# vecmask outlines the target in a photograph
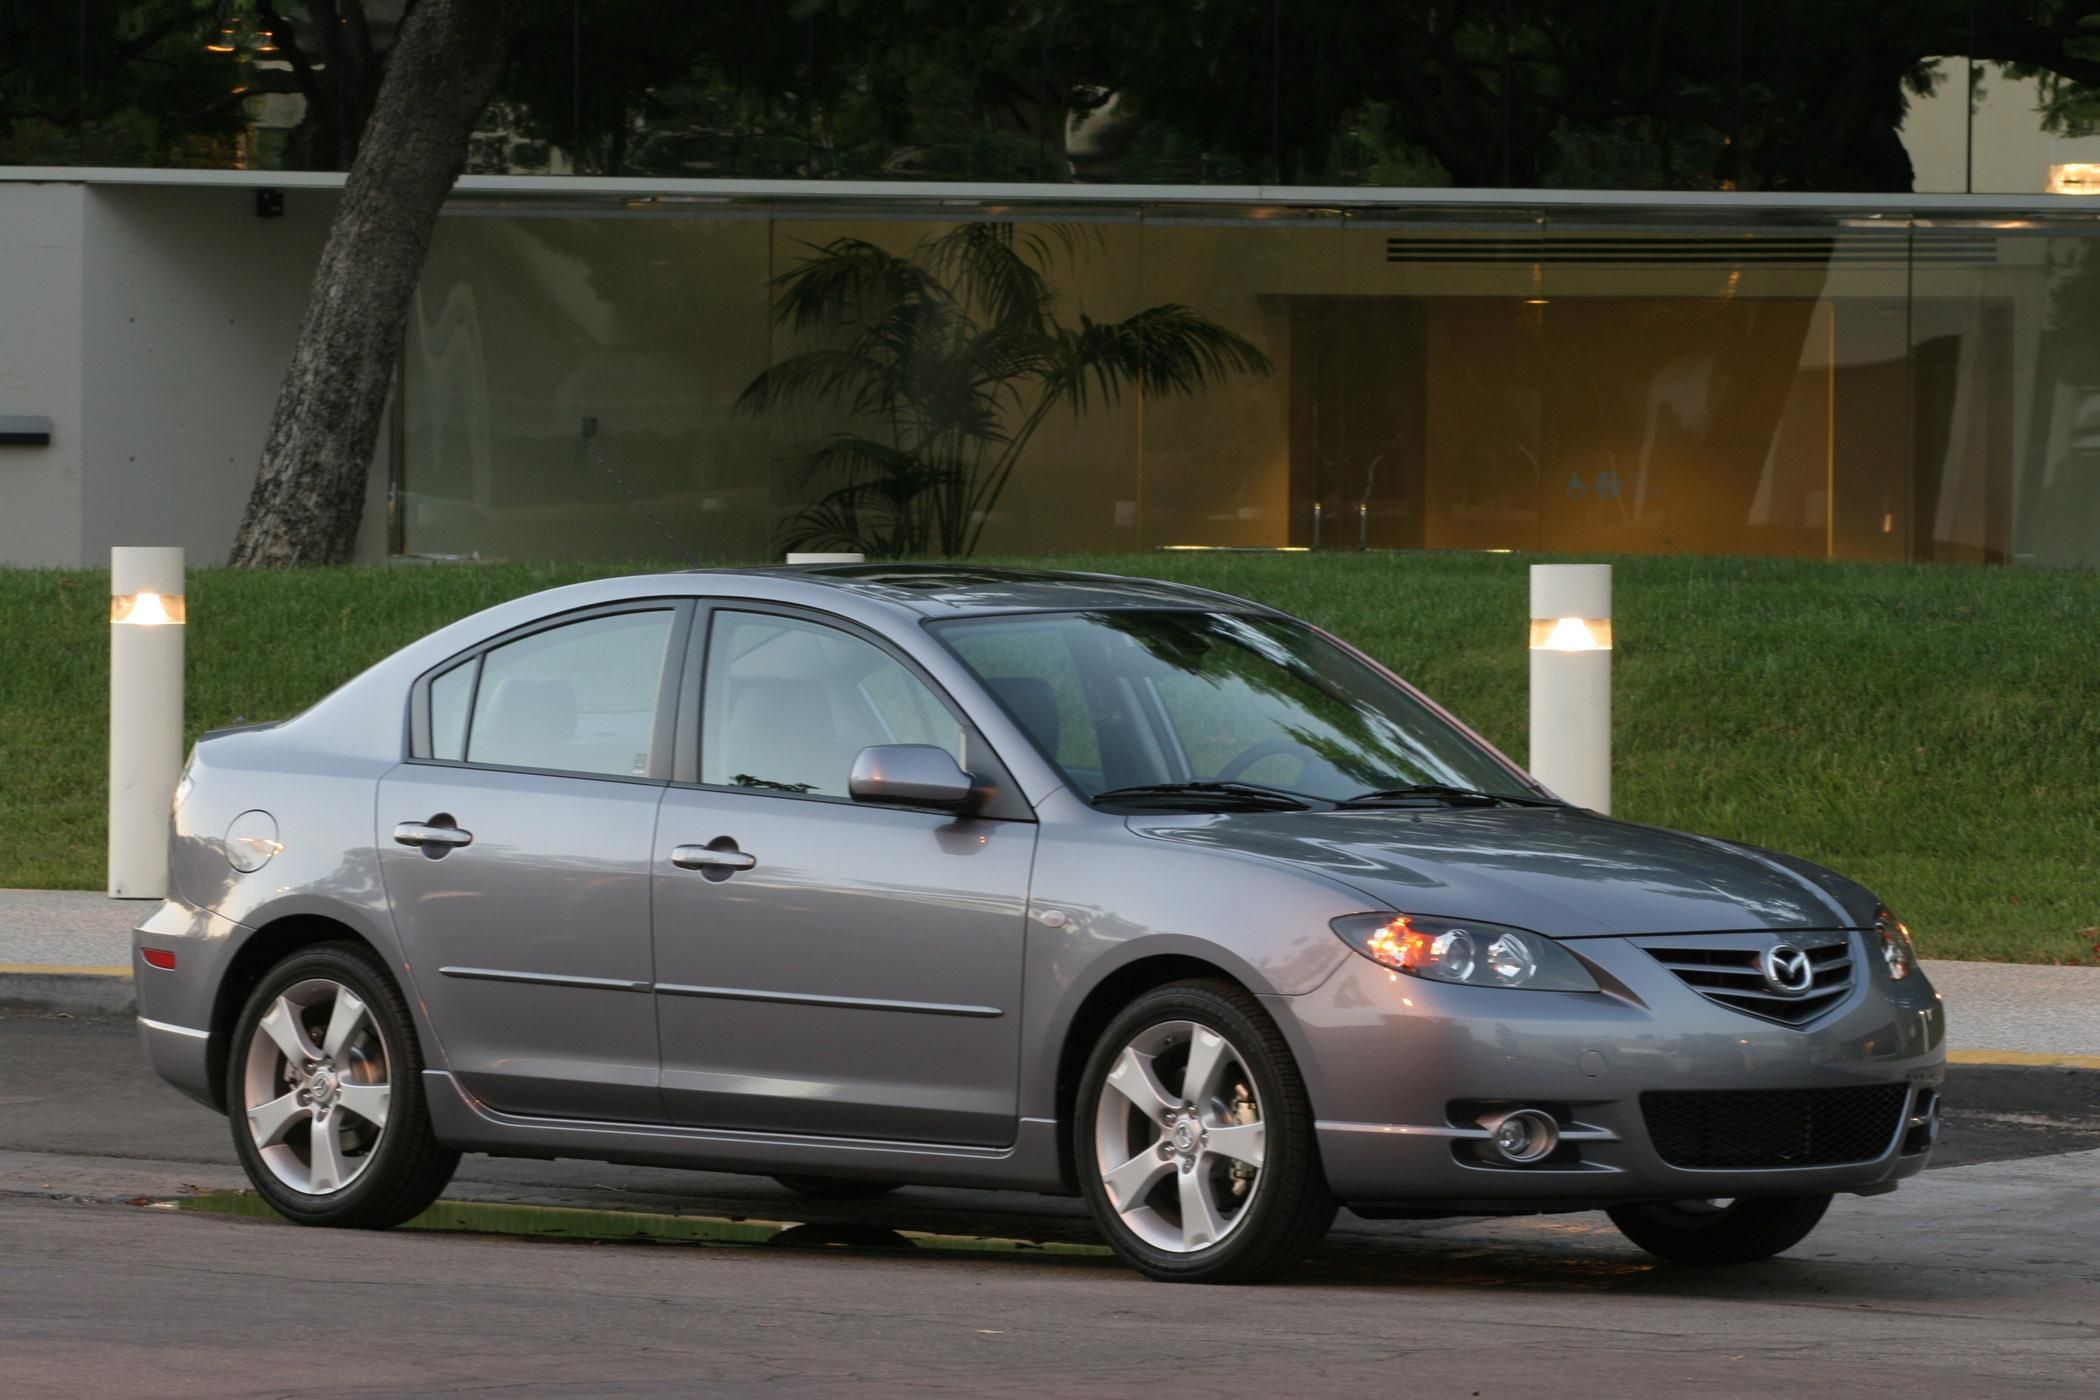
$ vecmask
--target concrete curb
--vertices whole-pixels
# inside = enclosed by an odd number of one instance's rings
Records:
[[[87,1016],[135,1016],[136,998],[130,969],[116,967],[26,966],[0,966],[0,1010]]]

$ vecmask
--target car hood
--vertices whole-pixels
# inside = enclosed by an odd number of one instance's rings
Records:
[[[1503,923],[1566,938],[1634,934],[1859,927],[1873,920],[1872,896],[1851,882],[1803,861],[1720,840],[1611,820],[1573,808],[1410,808],[1405,810],[1145,815],[1130,817],[1128,827],[1144,838],[1223,849],[1319,872],[1400,911]]]

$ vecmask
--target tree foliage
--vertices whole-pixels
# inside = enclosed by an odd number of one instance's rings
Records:
[[[1912,99],[1968,77],[1957,56],[1974,55],[1983,74],[2038,79],[2045,95],[2037,125],[2075,134],[2100,126],[2100,0],[1351,0],[1310,6],[1246,0],[526,0],[473,169],[556,168],[603,174],[1422,184],[1467,186],[1902,191],[1912,178],[1898,132]],[[371,107],[396,22],[416,0],[0,0],[0,159],[50,159],[88,147],[107,163],[229,164],[246,105],[274,92],[303,98],[303,115],[280,148],[248,153],[264,165],[347,169]],[[229,25],[245,36],[233,54],[207,52],[207,42]],[[78,52],[79,2],[88,9],[89,51]],[[279,40],[274,56],[256,53],[255,33]]]

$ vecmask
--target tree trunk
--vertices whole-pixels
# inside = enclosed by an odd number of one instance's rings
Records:
[[[341,563],[348,559],[358,530],[375,439],[402,348],[408,314],[440,209],[466,161],[470,136],[501,75],[514,14],[514,0],[419,0],[399,32],[318,266],[298,339],[266,439],[260,469],[229,562],[240,567],[284,567]]]

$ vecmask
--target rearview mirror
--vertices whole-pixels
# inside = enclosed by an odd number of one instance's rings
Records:
[[[962,810],[974,803],[977,783],[946,750],[929,744],[896,744],[866,747],[858,754],[849,779],[849,794],[858,801]]]

